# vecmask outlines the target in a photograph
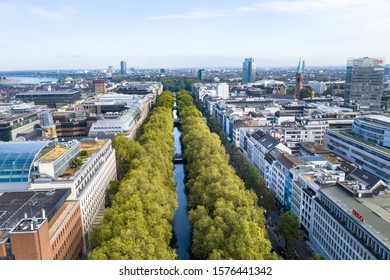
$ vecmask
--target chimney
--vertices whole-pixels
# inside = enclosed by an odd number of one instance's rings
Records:
[[[30,230],[33,231],[34,229],[34,224],[32,220],[30,223]]]
[[[24,218],[27,219],[28,217],[28,215],[26,211],[24,214]]]
[[[45,209],[42,208],[41,210],[42,214],[42,219],[45,219],[46,218],[45,213]]]

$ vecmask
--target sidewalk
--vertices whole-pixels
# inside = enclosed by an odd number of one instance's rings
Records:
[[[266,222],[266,226],[270,240],[272,244],[273,250],[280,256],[284,259],[289,260],[307,260],[313,255],[307,242],[303,237],[292,244],[288,244],[288,248],[285,248],[286,244],[284,238],[280,235],[278,233],[275,228],[276,223],[279,219],[279,215],[278,211],[269,214]]]

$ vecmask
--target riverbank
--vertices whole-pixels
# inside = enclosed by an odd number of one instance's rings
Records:
[[[1,79],[0,82],[0,84],[17,84],[21,82],[21,80],[15,79]]]

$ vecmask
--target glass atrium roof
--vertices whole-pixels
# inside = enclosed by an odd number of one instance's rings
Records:
[[[0,142],[0,183],[7,183],[28,182],[33,163],[36,158],[40,157],[40,152],[43,150],[47,151],[52,149],[55,145],[55,141],[30,141],[26,142]]]

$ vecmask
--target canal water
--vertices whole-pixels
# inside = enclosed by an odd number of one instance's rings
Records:
[[[187,204],[187,195],[185,191],[185,187],[184,182],[185,178],[184,169],[184,163],[174,163],[174,179],[176,183],[176,191],[177,195],[178,207],[176,210],[174,218],[174,225],[173,225],[176,243],[175,245],[177,253],[177,260],[190,260],[191,258],[190,254],[191,240],[191,225],[187,213],[188,209]],[[175,154],[182,154],[182,148],[180,139],[181,135],[180,128],[175,126],[173,134],[174,134]],[[177,113],[174,109],[173,114],[174,118],[177,118]]]

